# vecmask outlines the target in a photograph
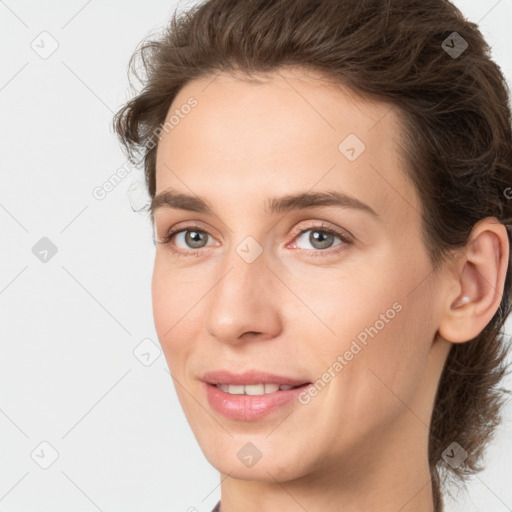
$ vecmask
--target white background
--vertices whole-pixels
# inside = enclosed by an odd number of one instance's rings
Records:
[[[220,497],[219,476],[202,455],[181,410],[162,354],[146,367],[132,353],[145,338],[154,341],[154,356],[159,355],[151,308],[150,283],[154,250],[150,226],[145,214],[132,211],[146,201],[141,171],[134,170],[102,200],[95,199],[91,191],[105,182],[126,160],[111,129],[112,115],[129,96],[125,67],[136,45],[152,31],[164,27],[177,2],[158,0],[147,2],[95,1],[0,1],[0,29],[3,50],[0,57],[1,157],[0,218],[3,244],[0,253],[0,391],[0,510],[4,512],[54,511],[210,511]],[[487,468],[446,511],[512,511],[511,465],[512,447],[512,406],[494,443],[488,450]],[[470,20],[477,22],[493,50],[493,55],[512,85],[512,0],[461,0],[454,2]],[[43,236],[50,239],[58,251],[46,264],[38,260],[31,249]],[[43,39],[46,50],[58,42],[58,49],[45,60],[31,48]],[[47,470],[37,465],[51,462],[51,451],[42,441],[48,442],[60,455]],[[512,390],[511,378],[505,384]]]

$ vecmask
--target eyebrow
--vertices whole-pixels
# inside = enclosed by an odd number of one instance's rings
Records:
[[[325,191],[321,192],[305,192],[273,198],[269,199],[265,206],[265,213],[268,215],[293,211],[303,209],[325,206],[334,206],[344,208],[349,208],[366,212],[378,218],[379,216],[375,210],[368,205],[356,198],[337,191]],[[157,209],[164,208],[178,209],[210,215],[215,215],[214,211],[206,200],[200,197],[186,194],[171,189],[167,189],[152,199],[149,209],[152,217]]]

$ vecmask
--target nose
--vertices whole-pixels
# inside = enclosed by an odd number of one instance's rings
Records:
[[[205,304],[206,309],[205,314],[206,329],[210,335],[221,342],[235,345],[245,343],[250,340],[267,340],[277,337],[282,327],[282,317],[279,288],[280,283],[268,266],[263,252],[256,260],[248,263],[234,250],[226,261],[211,291]]]

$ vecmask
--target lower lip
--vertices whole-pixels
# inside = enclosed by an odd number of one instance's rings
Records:
[[[205,383],[207,399],[210,405],[215,411],[231,419],[245,421],[257,420],[267,415],[274,410],[297,399],[298,395],[308,386],[308,383],[299,387],[287,390],[280,390],[276,392],[262,395],[242,395],[230,394],[221,390],[214,385]]]

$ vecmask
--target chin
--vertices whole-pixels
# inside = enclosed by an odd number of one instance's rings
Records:
[[[297,440],[298,445],[295,450],[292,446],[287,446],[290,441],[276,435],[273,439],[265,438],[267,434],[255,435],[237,435],[232,438],[224,431],[221,439],[217,436],[204,439],[198,438],[201,449],[210,464],[221,473],[237,479],[267,482],[283,482],[293,480],[304,476],[308,471],[308,467],[314,465],[308,462],[312,457],[304,452],[303,443]]]

